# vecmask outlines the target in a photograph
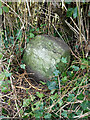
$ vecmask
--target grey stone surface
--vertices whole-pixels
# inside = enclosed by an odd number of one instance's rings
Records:
[[[56,69],[56,65],[58,65],[58,68],[61,72],[65,70],[66,64],[62,63],[60,59],[63,57],[67,58],[68,64],[70,60],[70,51],[68,46],[64,41],[60,40],[60,38],[53,37],[53,36],[42,35],[38,35],[27,44],[27,47],[24,54],[23,59],[23,60],[26,65],[28,73],[29,72],[33,72],[35,73],[35,77],[38,81],[41,80],[45,80],[45,81],[50,79],[51,78],[52,78],[54,70]]]

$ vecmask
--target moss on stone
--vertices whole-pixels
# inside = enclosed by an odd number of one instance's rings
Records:
[[[61,57],[66,57],[68,62],[70,61],[70,54],[69,47],[63,42],[65,41],[62,41],[58,38],[53,37],[51,36],[43,35],[39,35],[37,36],[33,39],[31,40],[29,44],[28,44],[23,57],[23,60],[27,67],[28,68],[30,69],[27,69],[34,72],[36,72],[34,73],[38,75],[38,79],[42,80],[45,79],[49,79],[52,75],[53,77],[53,73],[56,68],[57,63],[58,65],[58,67],[60,71],[63,71],[65,69],[66,65],[60,61]]]

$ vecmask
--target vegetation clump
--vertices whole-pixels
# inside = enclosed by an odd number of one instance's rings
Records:
[[[63,120],[66,119],[84,119],[89,120],[90,112],[90,105],[89,85],[90,76],[89,78],[90,63],[90,59],[89,55],[90,51],[89,36],[89,19],[90,15],[89,6],[89,2],[74,2],[66,2],[62,0],[60,3],[47,2],[43,3],[19,2],[15,3],[7,2],[0,0],[0,17],[2,24],[2,26],[0,22],[0,118],[4,120],[5,119],[44,119],[52,119],[50,120],[59,119]],[[41,81],[37,82],[32,76],[34,72],[27,73],[26,65],[23,60],[23,54],[29,41],[32,41],[35,36],[45,34],[55,36],[53,37],[58,37],[66,42],[70,48],[71,54],[71,61],[69,66],[63,71],[58,71],[58,65],[56,65],[56,69],[52,72],[53,76],[51,80],[46,82]],[[61,57],[61,63],[67,65],[68,61],[65,57]]]

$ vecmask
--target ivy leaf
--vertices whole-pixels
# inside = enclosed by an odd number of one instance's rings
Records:
[[[83,110],[88,110],[86,109],[90,108],[90,104],[88,100],[86,100],[82,102],[83,103],[79,105],[81,106]]]
[[[75,100],[73,99],[75,95],[73,94],[69,94],[69,97],[67,98],[68,102],[73,101],[71,100]]]
[[[49,113],[48,113],[43,117],[46,119],[50,119],[51,118],[51,114]]]
[[[90,18],[90,11],[88,11],[88,15]]]
[[[66,118],[67,116],[67,111],[64,110],[64,111],[60,114]]]
[[[3,8],[4,12],[8,13],[9,12],[9,8],[5,6]]]
[[[39,101],[38,100],[35,104],[34,102],[35,108],[39,109],[39,108],[42,103]]]
[[[31,31],[29,32],[34,32],[35,30],[35,28],[33,28],[29,30]]]
[[[26,39],[27,43],[29,42],[29,38]]]
[[[32,33],[30,33],[30,38],[34,38],[34,34]]]
[[[79,111],[76,111],[76,114],[79,116],[80,115],[82,111],[81,110],[77,110]]]
[[[36,92],[37,96],[40,98],[44,97],[44,94],[42,93]]]
[[[68,8],[66,15],[67,17],[71,17],[73,13],[73,8]]]
[[[74,65],[71,67],[75,70],[73,71],[79,71],[79,67]]]
[[[39,32],[39,28],[37,28],[36,31]]]
[[[61,60],[61,62],[66,63],[67,63],[67,58],[62,57]]]
[[[0,8],[0,15],[2,15],[2,8]]]
[[[82,61],[81,67],[82,71],[83,69],[87,68],[88,64],[88,60],[84,59]]]
[[[35,118],[40,119],[43,115],[43,111],[36,110],[34,114],[35,114]]]
[[[5,76],[7,77],[11,77],[12,73],[5,72]]]
[[[4,54],[0,53],[0,59],[4,56],[2,55]]]
[[[31,100],[32,99],[24,99],[23,102],[23,107],[26,107],[30,104]]]
[[[63,100],[61,100],[58,102],[60,106],[61,107],[63,103]]]
[[[78,10],[76,6],[73,11],[73,18],[76,18],[78,15]]]
[[[5,86],[6,87],[2,87],[1,91],[5,93],[7,93],[9,91],[7,87]]]
[[[63,84],[64,83],[68,81],[67,76],[64,76],[62,79]]]
[[[25,66],[25,64],[21,64],[20,67],[23,69],[25,69],[26,64]]]
[[[49,83],[48,88],[48,89],[52,90],[56,89],[56,83],[57,82],[53,81]]]
[[[5,118],[5,116],[0,116],[0,118]]]
[[[81,65],[81,68],[82,70],[86,68],[86,66],[85,65]]]
[[[0,81],[0,85],[3,87],[7,87],[8,89],[8,85],[6,85],[11,83],[11,81],[9,80],[7,81]]]
[[[82,0],[83,3],[87,2],[85,1],[87,0]]]
[[[60,71],[56,69],[53,73],[56,77],[57,76],[60,74]]]
[[[53,100],[55,100],[57,97],[58,99],[58,94],[56,93],[53,95],[49,97]]]
[[[65,0],[65,3],[69,4],[73,1],[71,0],[69,0],[67,1]]]
[[[77,99],[82,100],[84,99],[84,96],[81,92],[81,94],[77,96]]]

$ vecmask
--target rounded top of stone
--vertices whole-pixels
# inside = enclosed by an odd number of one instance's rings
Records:
[[[37,35],[36,38],[43,37],[43,38],[47,38],[49,40],[54,41],[59,45],[65,49],[63,50],[69,50],[69,46],[65,43],[65,41],[60,39],[60,38],[49,35],[42,34],[44,35]],[[43,39],[42,38],[42,40],[43,40]]]

